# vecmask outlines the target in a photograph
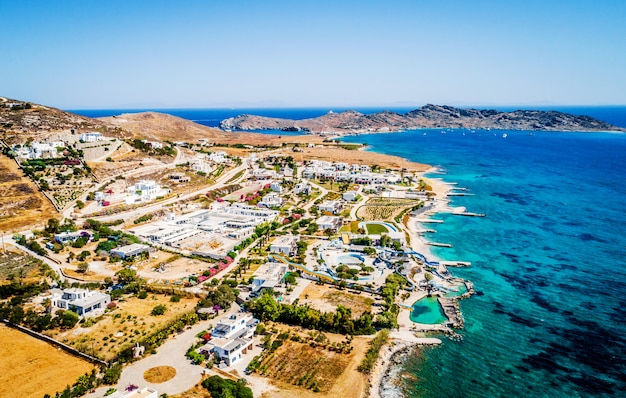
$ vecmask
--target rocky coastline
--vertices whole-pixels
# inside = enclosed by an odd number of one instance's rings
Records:
[[[319,117],[299,120],[272,118],[252,115],[241,115],[223,120],[220,124],[220,128],[227,131],[271,130],[298,131],[318,134],[331,133],[349,134],[360,133],[387,132],[426,128],[453,128],[543,131],[582,131],[586,132],[613,131],[626,132],[625,129],[588,116],[580,116],[556,111],[518,110],[510,112],[502,112],[495,110],[466,109],[429,104],[404,114],[387,111],[371,114],[364,114],[351,110],[338,113],[330,112]]]

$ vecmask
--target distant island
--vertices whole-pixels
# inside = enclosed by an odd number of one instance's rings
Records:
[[[463,109],[454,107],[429,104],[404,114],[388,111],[366,114],[351,110],[338,113],[331,112],[315,118],[296,120],[273,118],[251,115],[243,115],[223,120],[220,124],[221,129],[229,131],[271,130],[296,131],[315,133],[333,132],[346,133],[385,132],[426,128],[456,128],[479,129],[564,131],[582,131],[586,132],[603,131],[617,131],[626,132],[625,129],[588,116],[580,116],[556,111],[518,110],[510,112],[502,112],[495,110]]]

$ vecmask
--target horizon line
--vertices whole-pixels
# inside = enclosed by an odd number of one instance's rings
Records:
[[[458,108],[499,108],[513,108],[517,107],[522,108],[536,107],[537,108],[560,107],[572,108],[609,107],[626,107],[626,104],[555,104],[547,105],[536,104],[524,105],[518,104],[508,105],[504,104],[476,105],[462,105],[440,104],[427,103],[423,105],[344,105],[326,106],[322,105],[304,106],[235,106],[175,106],[171,107],[155,106],[138,106],[126,107],[120,106],[114,107],[110,106],[102,107],[87,107],[83,108],[75,107],[69,107],[57,108],[66,111],[110,110],[135,110],[139,111],[154,110],[207,110],[211,109],[218,110],[257,109],[322,109],[333,110],[333,108],[346,110],[357,109],[382,109],[405,108],[418,109],[427,105],[446,106],[450,106]],[[51,106],[49,105],[38,104],[45,106]],[[22,101],[26,103],[31,101]]]

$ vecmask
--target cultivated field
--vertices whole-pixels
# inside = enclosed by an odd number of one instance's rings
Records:
[[[40,397],[47,393],[53,396],[55,392],[64,390],[67,385],[72,385],[78,377],[92,370],[93,365],[53,346],[16,330],[0,325],[0,397]]]
[[[420,201],[403,199],[383,198],[370,198],[366,203],[357,210],[357,217],[365,221],[393,221],[394,217],[401,213],[405,209],[417,205]]]

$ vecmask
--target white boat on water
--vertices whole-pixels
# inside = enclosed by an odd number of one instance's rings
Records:
[[[502,135],[502,138],[507,138],[508,135],[505,133]]]

